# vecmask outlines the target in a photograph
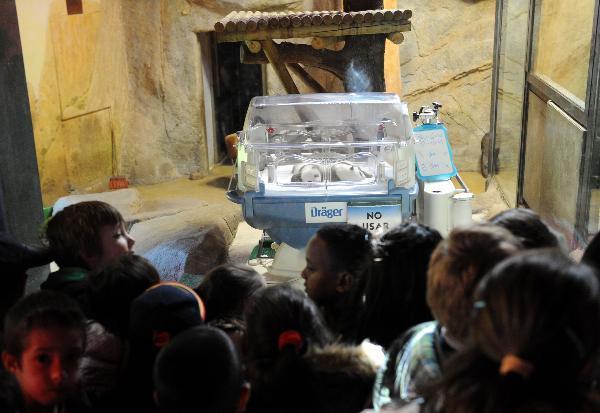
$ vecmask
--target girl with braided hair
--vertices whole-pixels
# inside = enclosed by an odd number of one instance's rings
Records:
[[[600,350],[600,292],[598,280],[590,267],[575,264],[555,250],[546,250],[514,256],[499,264],[482,280],[475,294],[470,345],[449,363],[442,381],[444,412],[485,413],[508,412],[599,412],[600,405],[592,401],[592,371]]]
[[[376,367],[359,347],[349,346],[335,343],[315,304],[300,291],[284,285],[261,289],[253,296],[245,312],[247,330],[244,341],[247,376],[252,388],[247,413],[261,412],[286,413],[324,413],[328,412],[351,413],[358,412],[368,405],[375,377]]]

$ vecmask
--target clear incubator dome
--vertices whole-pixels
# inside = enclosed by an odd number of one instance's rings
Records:
[[[415,183],[414,149],[412,139],[412,128],[407,107],[394,93],[325,93],[300,95],[262,96],[253,98],[248,109],[238,149],[238,189],[245,191],[264,191],[265,195],[285,195],[387,193],[391,188],[412,188]]]

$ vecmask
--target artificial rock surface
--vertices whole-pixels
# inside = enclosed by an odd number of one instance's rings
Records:
[[[179,0],[83,0],[83,14],[68,15],[65,0],[23,0],[17,2],[17,8],[34,130],[37,157],[44,204],[51,205],[60,197],[72,193],[87,193],[107,190],[108,178],[114,175],[125,175],[134,185],[159,183],[187,176],[192,173],[209,174],[208,145],[215,145],[206,137],[202,73],[202,57],[198,35],[213,30],[214,22],[231,12],[240,9],[274,11],[311,9],[311,1],[223,1],[211,2]]]
[[[135,252],[148,258],[158,269],[162,279],[169,280],[180,280],[185,275],[201,275],[213,267],[224,262],[228,256],[227,251],[236,234],[237,228],[242,219],[239,205],[231,203],[225,196],[225,190],[232,172],[231,167],[217,167],[205,178],[198,180],[181,179],[170,182],[138,187],[139,192],[145,206],[138,216],[145,212],[147,218],[135,223],[132,227],[130,233],[136,239]]]
[[[456,165],[460,171],[478,171],[481,152],[480,141],[489,130],[495,9],[496,2],[491,0],[469,1],[462,0],[432,1],[405,0],[399,3],[399,7],[413,10],[412,31],[404,33],[405,39],[400,48],[400,59],[403,93],[402,98],[408,103],[410,111],[417,111],[421,105],[430,105],[434,101],[442,102],[441,118],[447,127]]]
[[[73,203],[90,200],[101,200],[112,205],[120,211],[130,229],[130,235],[135,239],[134,252],[150,260],[159,272],[162,280],[179,281],[185,276],[198,277],[217,265],[224,263],[228,258],[228,248],[236,234],[238,225],[242,219],[240,207],[226,199],[225,192],[232,171],[231,167],[216,167],[209,176],[199,180],[180,179],[164,183],[101,193],[71,196],[60,198],[54,207],[59,210]]]

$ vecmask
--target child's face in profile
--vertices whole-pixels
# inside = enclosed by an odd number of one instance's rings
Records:
[[[78,373],[79,362],[83,352],[84,339],[81,331],[57,326],[32,328],[26,338],[24,350],[19,358],[4,352],[3,357],[5,367],[17,378],[27,406],[51,406],[61,402],[76,389],[79,380]]]
[[[100,255],[92,257],[91,262],[92,269],[102,267],[119,257],[125,254],[133,252],[133,246],[135,241],[126,230],[123,223],[118,224],[113,226],[109,225],[104,226],[101,228],[99,233],[102,250]]]
[[[331,270],[332,266],[326,243],[320,237],[316,236],[309,241],[306,251],[306,266],[301,274],[305,281],[305,287],[307,295],[316,303],[320,305],[325,304],[333,297],[337,294],[337,274]]]

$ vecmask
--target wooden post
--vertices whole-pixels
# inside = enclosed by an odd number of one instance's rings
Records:
[[[290,94],[300,94],[285,64],[279,58],[279,54],[276,46],[272,40],[262,40],[261,43],[264,51],[269,61],[273,66],[278,76],[282,82],[286,90]]]
[[[289,64],[290,69],[304,81],[313,90],[318,93],[325,93],[326,91],[324,87],[305,70],[300,64],[296,63]]]

